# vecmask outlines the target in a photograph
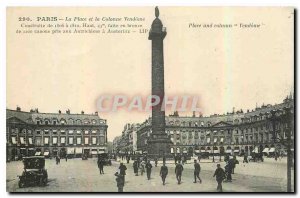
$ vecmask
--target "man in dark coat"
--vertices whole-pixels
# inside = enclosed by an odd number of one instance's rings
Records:
[[[181,165],[180,160],[176,165],[175,170],[176,178],[178,182],[179,185],[181,182],[181,175],[182,177],[183,168],[182,163]]]
[[[104,165],[104,161],[105,160],[101,159],[100,158],[99,165],[100,174],[104,174],[104,169],[103,171]]]
[[[151,172],[152,166],[150,162],[150,160],[149,160],[146,165],[145,168],[146,168],[147,176],[148,180],[150,180],[151,176]]]
[[[216,180],[218,184],[217,186],[217,190],[218,192],[222,192],[222,181],[223,181],[225,177],[225,173],[224,171],[220,166],[220,164],[217,164],[217,169],[216,169],[214,174],[213,177],[216,177]]]
[[[158,158],[156,156],[155,158],[155,167],[157,167],[158,162]]]
[[[232,169],[233,165],[232,164],[232,160],[230,163],[230,160],[229,160],[226,165],[225,168],[225,172],[227,176],[226,182],[232,182],[232,174],[231,176],[232,172]]]
[[[123,178],[124,184],[125,182],[125,178],[127,167],[122,163],[120,163],[119,170],[120,170],[120,174]]]
[[[129,164],[130,158],[129,156],[125,157],[127,158],[127,164]]]
[[[136,159],[133,164],[133,168],[134,170],[135,176],[138,176],[138,163]]]
[[[124,183],[125,183],[123,179],[123,176],[121,175],[117,172],[115,173],[116,179],[118,190],[118,192],[123,192]]]
[[[162,168],[161,166],[160,175],[161,176],[163,183],[164,186],[165,184],[165,180],[168,174],[168,169],[166,165],[165,164],[164,162]]]
[[[166,162],[166,158],[164,154],[163,156],[163,164],[167,163]]]
[[[199,175],[200,175],[200,171],[201,169],[200,164],[196,161],[198,160],[194,160],[194,183],[197,183],[197,177],[199,180],[201,185],[202,181]]]

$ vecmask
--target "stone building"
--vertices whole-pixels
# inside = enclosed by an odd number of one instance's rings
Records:
[[[223,155],[227,153],[232,155],[237,154],[256,152],[272,153],[276,150],[284,150],[284,146],[280,143],[276,142],[274,144],[273,133],[274,125],[277,136],[284,140],[287,136],[286,134],[287,122],[284,118],[285,111],[284,109],[288,107],[291,108],[292,116],[294,109],[294,100],[291,95],[285,99],[281,104],[271,105],[263,105],[251,111],[244,112],[241,110],[221,115],[213,115],[206,117],[194,115],[190,117],[180,117],[176,111],[173,115],[166,117],[166,128],[165,132],[173,143],[170,148],[172,154],[185,153],[191,155],[205,152],[211,155],[214,154],[219,154]],[[137,150],[141,152],[147,151],[148,147],[148,141],[151,134],[151,118],[149,118],[143,123],[142,123],[137,131]],[[287,121],[290,122],[292,127],[291,129],[293,134],[294,128],[294,123],[293,116]],[[292,133],[292,142],[294,142],[294,136]],[[275,116],[271,116],[273,112]]]
[[[123,154],[132,154],[136,153],[137,149],[137,131],[139,127],[139,124],[133,124],[127,123],[124,127],[123,132],[122,130],[122,135],[120,136],[115,137],[113,143],[114,150],[116,153]]]
[[[12,160],[17,159],[23,156],[41,155],[48,156],[55,156],[59,155],[64,158],[67,154],[70,157],[81,157],[83,153],[90,157],[99,153],[107,152],[107,130],[108,126],[106,120],[99,117],[97,112],[94,114],[86,114],[82,111],[81,114],[71,114],[69,110],[64,113],[60,111],[57,113],[41,113],[36,109],[29,112],[22,111],[19,107],[15,110],[6,109],[6,131],[7,159]]]

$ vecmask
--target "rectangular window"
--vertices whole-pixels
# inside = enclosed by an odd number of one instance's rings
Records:
[[[99,137],[99,142],[100,144],[104,144],[105,143],[104,138],[105,137]]]
[[[69,130],[69,134],[73,134],[73,130]]]
[[[87,137],[85,137],[85,143],[86,145],[89,144],[89,138]]]
[[[44,144],[49,144],[49,139],[50,138],[46,137],[44,139]]]
[[[21,144],[25,144],[24,137],[20,137],[20,142]]]
[[[31,136],[30,138],[29,136],[28,141],[31,146],[33,143]]]
[[[87,130],[85,130],[85,134],[89,134],[89,131]]]
[[[57,144],[57,137],[53,137],[52,140],[53,144]]]
[[[12,141],[12,144],[16,144],[16,137],[11,137]]]
[[[65,137],[61,137],[61,144],[65,144],[66,137],[65,139]]]
[[[73,144],[73,137],[69,137],[69,144]]]
[[[42,142],[42,141],[41,137],[36,137],[36,141],[35,139],[36,143],[37,146],[41,146]]]
[[[94,137],[92,139],[92,144],[96,144],[97,143],[97,139],[98,138]]]
[[[77,130],[77,134],[81,134],[81,131],[79,130]]]
[[[96,134],[96,130],[92,130],[92,133],[95,134]]]
[[[81,137],[77,137],[77,144],[81,144]]]

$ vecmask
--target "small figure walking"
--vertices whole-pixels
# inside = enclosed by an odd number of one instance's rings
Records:
[[[134,170],[135,176],[138,176],[138,162],[135,160],[133,164],[133,168]]]
[[[122,177],[124,184],[125,182],[125,178],[127,167],[122,163],[120,163],[119,170],[120,170],[120,174]]]
[[[100,172],[100,174],[104,174],[104,169],[103,171],[104,165],[104,160],[102,159],[99,160],[99,165],[98,165]]]
[[[178,182],[179,185],[181,182],[181,178],[183,170],[183,167],[181,163],[180,162],[179,160],[178,163],[176,165],[175,170],[176,178]]]
[[[68,158],[67,154],[65,158],[65,159],[67,163]]]
[[[155,167],[157,167],[158,162],[158,158],[156,156],[155,158]]]
[[[140,170],[142,176],[145,171],[145,163],[143,160],[140,164]]]
[[[163,185],[165,185],[165,180],[168,174],[168,169],[166,165],[164,164],[166,163],[163,163],[163,167],[162,165],[160,172],[160,175],[162,179]]]
[[[60,163],[60,159],[59,156],[56,156],[56,164],[58,165]]]
[[[196,161],[198,160],[194,160],[194,183],[197,183],[197,177],[199,180],[201,185],[202,181],[199,175],[200,175],[200,171],[201,169],[200,164]]]
[[[123,192],[124,184],[123,176],[121,175],[117,172],[115,173],[116,179],[118,190],[118,192]]]
[[[213,177],[216,177],[216,180],[218,184],[217,186],[217,190],[218,192],[222,192],[222,182],[225,178],[226,177],[225,174],[224,170],[220,167],[220,164],[217,164],[217,169],[216,169],[214,174]]]
[[[151,172],[152,166],[150,162],[150,160],[149,160],[146,165],[146,169],[147,175],[148,180],[150,180],[151,176]]]

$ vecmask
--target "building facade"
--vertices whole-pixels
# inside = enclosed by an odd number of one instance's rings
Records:
[[[133,154],[137,152],[137,131],[140,125],[138,124],[133,124],[127,123],[124,127],[123,132],[122,130],[122,135],[120,136],[115,137],[113,141],[113,146],[115,153],[124,154]]]
[[[99,117],[97,112],[94,114],[86,114],[82,111],[81,114],[71,114],[69,110],[64,113],[60,111],[57,113],[39,113],[37,109],[26,112],[22,111],[19,107],[15,110],[6,109],[6,128],[7,160],[12,160],[19,159],[23,156],[41,155],[48,156],[58,156],[65,157],[66,155],[69,157],[80,157],[84,154],[90,157],[97,154],[107,152],[107,130],[108,126],[106,120]]]
[[[166,117],[166,128],[165,132],[173,143],[170,153],[177,154],[186,153],[190,155],[199,153],[218,154],[224,155],[225,153],[232,154],[239,154],[255,152],[257,153],[261,152],[268,153],[285,149],[282,143],[277,141],[279,139],[286,142],[288,125],[289,124],[291,132],[292,143],[294,143],[294,118],[292,115],[287,121],[285,118],[285,109],[290,107],[291,115],[294,113],[294,100],[291,95],[285,99],[281,104],[271,105],[263,105],[251,111],[244,112],[241,110],[221,115],[213,115],[206,117],[194,115],[190,117],[180,117],[177,112],[170,116]],[[148,141],[151,134],[151,117],[141,124],[137,131],[137,150],[144,153],[148,148]],[[274,127],[277,140],[273,140]]]

